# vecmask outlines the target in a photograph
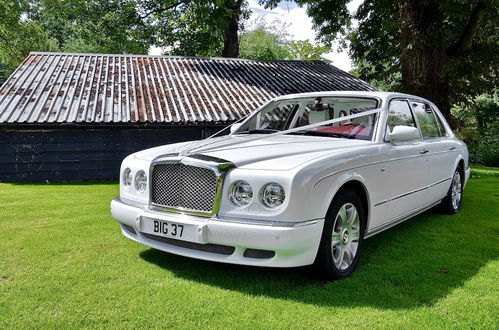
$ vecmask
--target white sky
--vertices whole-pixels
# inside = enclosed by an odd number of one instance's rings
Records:
[[[274,10],[268,10],[258,4],[258,0],[248,0],[250,10],[252,11],[250,22],[262,16],[266,22],[270,23],[276,18],[288,25],[288,32],[293,40],[309,40],[312,44],[316,44],[315,37],[315,32],[312,28],[312,23],[311,19],[306,12],[306,8],[297,7],[294,3],[286,2],[281,2]],[[346,51],[338,53],[336,50],[338,45],[334,45],[331,53],[324,54],[326,58],[332,61],[332,64],[345,71],[350,71],[352,67],[351,61]],[[363,0],[352,0],[348,5],[349,12],[354,12]],[[149,53],[152,55],[161,55],[161,48],[152,47]]]
[[[288,30],[293,40],[309,40],[312,44],[316,44],[315,37],[315,32],[312,28],[312,21],[306,12],[306,8],[297,7],[294,3],[286,2],[281,2],[274,10],[268,10],[258,4],[258,0],[248,0],[249,6],[253,13],[250,20],[253,20],[260,16],[262,16],[269,23],[277,17],[281,21],[285,22],[289,25]],[[333,46],[332,52],[325,54],[326,58],[332,61],[332,64],[345,71],[349,71],[353,68],[351,62],[346,50],[339,53],[336,50],[338,45],[337,44]],[[349,12],[355,12],[363,0],[352,0],[348,5]]]

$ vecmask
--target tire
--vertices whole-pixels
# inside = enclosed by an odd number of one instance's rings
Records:
[[[324,227],[318,252],[314,265],[319,276],[328,280],[335,280],[342,279],[350,275],[355,269],[358,263],[362,248],[366,221],[365,212],[360,198],[355,191],[348,189],[339,191],[331,204],[326,216]],[[346,222],[342,219],[346,217]],[[354,215],[356,210],[357,217]]]
[[[459,212],[461,208],[462,203],[463,181],[462,170],[459,165],[454,172],[451,181],[451,185],[447,195],[442,202],[441,206],[443,211],[448,214],[455,214]]]

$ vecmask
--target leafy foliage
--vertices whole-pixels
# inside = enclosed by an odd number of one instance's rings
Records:
[[[145,21],[141,19],[136,9],[139,1],[133,0],[66,0],[62,1],[56,0],[41,0],[28,11],[30,19],[39,23],[51,38],[56,38],[60,51],[110,53],[123,53],[146,54],[152,42],[153,27],[147,25]]]
[[[240,48],[240,55],[242,58],[263,60],[285,60],[291,58],[291,52],[289,47],[290,43],[290,37],[287,31],[288,27],[285,23],[277,19],[268,24],[264,19],[259,19],[254,22],[250,22],[252,27],[241,35]]]
[[[497,91],[493,94],[482,94],[456,105],[452,109],[452,114],[455,119],[455,125],[457,126],[456,133],[462,139],[466,142],[469,148],[471,160],[476,163],[480,163],[490,166],[499,166],[499,96]]]
[[[258,29],[245,33],[241,35],[240,55],[243,58],[265,60],[281,60],[288,59],[290,55],[289,50],[286,45],[281,43],[278,36],[262,29]]]
[[[382,88],[403,91],[427,97],[436,103],[447,116],[451,104],[465,100],[468,96],[488,92],[497,85],[497,78],[499,74],[499,43],[497,31],[499,15],[499,3],[494,0],[427,0],[423,1],[411,0],[400,2],[388,0],[364,0],[354,15],[350,15],[347,9],[348,0],[331,0],[315,1],[299,0],[299,5],[307,5],[307,12],[313,19],[318,39],[328,45],[339,39],[343,46],[350,44],[350,55],[354,61],[356,75]],[[259,1],[272,7],[277,5],[278,1]],[[358,20],[357,28],[350,25],[353,17]]]
[[[311,61],[316,60],[329,61],[323,57],[324,54],[330,51],[330,47],[319,45],[314,45],[308,40],[297,40],[299,41],[294,41],[289,44],[290,54],[292,59],[298,60],[302,60]]]
[[[247,2],[240,0],[181,1],[164,8],[165,1],[159,0],[149,0],[141,3],[141,9],[148,18],[150,23],[157,28],[155,35],[156,45],[165,48],[165,54],[177,55],[222,56],[231,22],[235,24],[236,34],[242,28],[242,24],[250,15]]]
[[[0,39],[0,81],[4,81],[14,69],[27,55],[30,51],[43,50],[53,50],[57,48],[55,40],[48,38],[42,27],[36,22],[28,20],[22,20],[21,17],[28,5],[26,2],[10,0],[0,2]]]

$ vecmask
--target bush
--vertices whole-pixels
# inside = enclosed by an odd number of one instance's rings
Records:
[[[468,104],[463,104],[455,105],[452,110],[453,120],[457,124],[456,133],[457,136],[467,143],[470,154],[470,162],[497,167],[499,166],[499,97],[497,93],[491,94],[483,94],[469,100]]]
[[[499,167],[499,122],[495,122],[493,126],[488,129],[481,137],[478,137],[478,142],[470,148],[470,156],[472,162],[494,167]]]

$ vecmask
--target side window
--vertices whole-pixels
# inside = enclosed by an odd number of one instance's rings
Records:
[[[391,133],[393,129],[397,125],[416,127],[414,119],[408,103],[404,100],[394,100],[390,102],[388,119],[387,123]]]
[[[424,139],[436,138],[441,136],[437,121],[430,106],[424,103],[415,101],[410,101],[413,109],[418,120],[421,130]]]
[[[434,116],[435,116],[438,128],[441,136],[443,137],[447,135],[446,131],[445,130],[444,126],[440,118],[436,114],[434,109],[432,109],[433,111]]]

